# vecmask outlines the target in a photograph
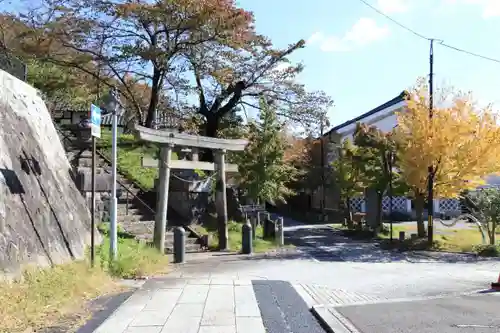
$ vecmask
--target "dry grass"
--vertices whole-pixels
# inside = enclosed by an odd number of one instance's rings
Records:
[[[435,239],[439,248],[439,249],[448,251],[457,252],[472,252],[475,246],[483,244],[482,239],[481,233],[476,229],[466,230],[468,229],[451,229],[449,234],[441,234],[435,235]],[[488,242],[488,239],[486,235],[486,242]],[[496,233],[500,235],[500,231]]]
[[[434,249],[438,250],[454,252],[473,252],[475,247],[483,244],[481,232],[477,228],[467,229],[462,229],[446,228],[434,234]],[[414,225],[393,225],[393,238],[397,239],[400,231],[404,231],[413,233],[417,232],[416,222]],[[378,237],[386,239],[390,237],[390,234],[382,234]],[[498,239],[500,237],[500,230],[497,230]],[[485,240],[488,241],[487,235]]]
[[[38,332],[42,329],[55,326],[65,328],[56,332],[71,332],[71,327],[78,327],[85,321],[90,313],[90,309],[86,308],[88,301],[102,295],[125,289],[116,282],[116,278],[132,278],[161,273],[165,273],[168,268],[168,257],[159,253],[155,249],[138,243],[134,239],[119,238],[118,250],[119,256],[114,265],[108,266],[109,250],[109,239],[105,237],[103,244],[96,249],[96,267],[92,269],[87,261],[79,261],[44,269],[27,269],[19,280],[0,282],[0,333]],[[54,332],[50,330],[43,332]]]
[[[118,290],[120,288],[107,273],[98,268],[90,269],[88,263],[81,261],[45,269],[28,269],[18,281],[0,282],[0,332],[11,333],[37,330],[58,324],[66,316],[76,314],[81,317],[85,317],[84,305],[91,299],[103,294]]]

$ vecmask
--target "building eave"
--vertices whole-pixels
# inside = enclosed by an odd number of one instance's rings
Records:
[[[328,136],[333,133],[337,132],[350,125],[359,122],[368,117],[383,111],[390,107],[402,102],[406,100],[409,93],[405,90],[400,94],[396,97],[385,103],[359,116],[336,126],[324,134],[324,136]]]

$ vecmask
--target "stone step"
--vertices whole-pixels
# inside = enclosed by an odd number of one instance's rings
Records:
[[[123,222],[119,221],[118,223],[125,232],[139,236],[145,239],[152,239],[154,230],[154,226],[155,222],[151,220],[146,221],[129,221]],[[173,231],[167,231],[165,235],[166,235],[166,239],[173,238]],[[189,232],[186,230],[186,237],[188,236]],[[195,239],[197,238],[192,238]]]
[[[198,244],[186,244],[185,248],[185,252],[187,253],[204,252],[206,251]],[[168,254],[172,254],[173,252],[173,244],[170,246],[166,246],[165,249],[165,253]]]
[[[139,215],[143,215],[143,214],[142,210],[135,207],[136,206],[129,205],[128,210],[125,204],[123,207],[117,207],[117,213],[118,217],[125,216]]]
[[[123,223],[124,222],[137,222],[150,221],[155,218],[153,217],[140,214],[128,215],[119,215],[118,213],[117,218],[118,220]]]
[[[128,205],[128,209],[127,208],[127,204],[125,203],[120,203],[119,204],[120,200],[118,200],[117,211],[118,216],[135,215],[148,215],[152,217],[153,216],[153,212],[152,212],[146,208],[140,203],[133,202],[129,201]],[[128,210],[128,214],[127,215],[127,210]]]
[[[125,185],[126,187],[129,191],[128,191],[119,184],[118,183],[117,190],[117,191],[121,191],[121,193],[118,199],[118,201],[123,201],[123,203],[126,203],[127,201],[127,194],[128,196],[128,201],[129,203],[135,199],[140,190],[133,187],[132,188],[127,185]]]
[[[151,221],[139,221],[135,222],[127,221],[119,222],[119,224],[125,232],[130,233],[136,235],[150,234],[152,235],[154,228],[154,226],[155,222],[150,220]]]
[[[117,186],[117,191],[122,193],[118,193],[118,195],[119,195],[117,199],[118,203],[129,204],[129,206],[132,202],[136,201],[136,197],[139,191],[140,190],[132,189],[128,192],[123,188],[121,186]]]
[[[137,235],[135,238],[138,240],[148,242],[153,242],[153,233],[149,234],[147,234]],[[174,240],[174,236],[173,232],[166,232],[165,235],[165,245],[171,246],[173,244]],[[197,238],[191,237],[187,237],[187,234],[186,237],[186,245],[191,244],[197,244],[198,240]]]

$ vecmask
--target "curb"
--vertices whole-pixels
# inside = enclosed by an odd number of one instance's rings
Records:
[[[319,322],[323,328],[327,333],[362,333],[358,330],[357,330],[351,322],[334,309],[334,307],[318,305],[311,308],[311,312],[314,316]]]
[[[77,328],[76,333],[91,333],[98,329],[98,327],[104,323],[119,307],[123,304],[136,292],[138,288],[133,289],[118,294],[108,295],[103,296],[93,300],[89,304],[93,309],[91,316],[79,327]]]

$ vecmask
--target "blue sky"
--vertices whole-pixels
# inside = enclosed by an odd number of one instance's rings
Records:
[[[292,61],[302,61],[306,68],[299,78],[311,90],[322,89],[334,98],[335,106],[329,114],[333,126],[370,110],[398,95],[402,91],[412,85],[419,76],[426,76],[429,71],[428,58],[429,42],[419,38],[396,25],[358,0],[311,0],[307,1],[273,0],[238,0],[239,5],[254,12],[257,30],[271,38],[277,46],[284,46],[302,38],[308,41],[307,46],[292,56]],[[500,60],[500,0],[365,0],[397,21],[430,38],[442,39],[447,44]],[[459,89],[472,90],[476,98],[482,103],[493,103],[500,109],[500,63],[483,60],[436,45],[434,52],[435,64],[434,68],[436,85],[450,84]]]

